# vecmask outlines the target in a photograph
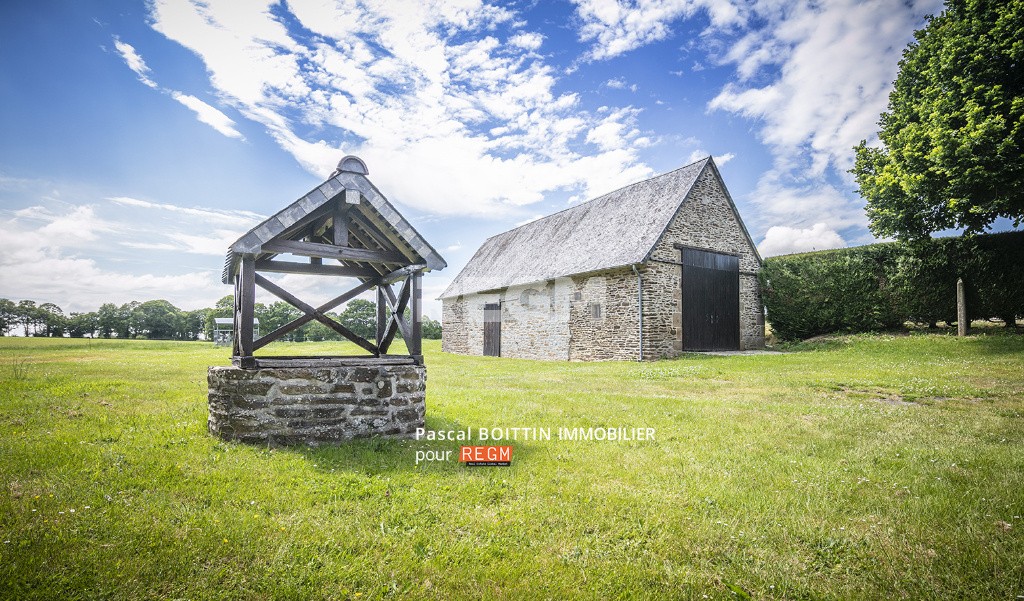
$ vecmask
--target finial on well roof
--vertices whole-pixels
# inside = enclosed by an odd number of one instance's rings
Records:
[[[350,172],[364,175],[368,175],[368,169],[364,161],[354,155],[347,155],[338,162],[337,173]]]

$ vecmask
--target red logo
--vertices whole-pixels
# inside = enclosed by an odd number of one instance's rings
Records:
[[[462,446],[460,449],[460,462],[464,462],[468,466],[480,467],[487,466],[499,466],[506,467],[511,465],[513,446]]]

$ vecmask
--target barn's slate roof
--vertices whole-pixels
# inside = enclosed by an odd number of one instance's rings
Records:
[[[639,264],[645,262],[700,175],[709,167],[721,181],[711,156],[675,170],[625,187],[592,200],[494,236],[485,242],[440,297],[446,298],[607,269]]]
[[[424,271],[441,270],[448,265],[439,254],[405,219],[368,179],[366,166],[358,157],[347,156],[339,162],[338,169],[324,182],[274,215],[263,221],[233,243],[227,252],[222,277],[223,283],[231,283],[243,255],[252,255],[258,258],[274,255],[263,250],[262,245],[274,240],[287,239],[296,233],[293,226],[328,204],[336,201],[348,193],[355,195],[360,200],[351,207],[383,234],[389,244],[406,258],[406,265],[426,265]],[[342,265],[363,265],[355,261],[341,261]]]

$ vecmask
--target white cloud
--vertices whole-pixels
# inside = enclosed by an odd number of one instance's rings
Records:
[[[913,39],[913,31],[924,24],[923,16],[941,9],[940,0],[894,3],[884,0],[835,0],[818,4],[766,0],[749,5],[750,14],[766,21],[757,31],[743,33],[719,58],[719,63],[734,64],[739,78],[725,86],[708,105],[709,111],[724,111],[740,115],[756,122],[759,136],[772,154],[773,167],[762,174],[751,200],[759,210],[752,221],[767,232],[763,247],[764,255],[846,245],[837,232],[867,226],[862,200],[852,193],[853,185],[847,170],[853,166],[853,147],[862,139],[873,139],[879,114],[885,109],[903,47]],[[804,223],[814,224],[810,229],[798,227]]]
[[[235,129],[235,122],[218,109],[195,97],[175,91],[171,93],[172,97],[177,101],[185,106],[195,112],[199,121],[208,125],[220,133],[228,137],[233,138],[244,139],[243,135]]]
[[[509,40],[509,44],[529,51],[535,51],[539,49],[543,42],[544,36],[538,33],[532,32],[524,32],[511,37]]]
[[[122,41],[114,36],[115,47],[127,65],[137,76],[141,82],[151,88],[158,89],[157,85],[149,76],[150,70],[140,55],[136,52],[135,48],[131,45]]]
[[[115,47],[127,65],[138,77],[141,82],[149,87],[170,95],[175,100],[195,113],[199,121],[210,126],[221,134],[231,138],[244,140],[244,136],[235,128],[235,122],[218,109],[196,97],[174,90],[162,88],[150,77],[151,70],[132,45],[121,41],[114,36]]]
[[[239,210],[227,210],[199,207],[183,207],[167,203],[159,203],[122,196],[106,198],[107,200],[123,206],[128,206],[172,212],[198,218],[205,221],[226,224],[245,229],[249,229],[260,221],[264,220],[266,216],[249,211]]]
[[[923,16],[941,9],[940,0],[920,0],[915,3],[894,3],[888,0],[836,0],[818,5],[787,1],[784,11],[773,3],[755,3],[754,11],[769,22],[762,30],[742,36],[722,58],[722,62],[735,64],[742,81],[746,81],[768,64],[778,65],[778,74],[762,85],[729,84],[709,103],[710,110],[724,110],[760,121],[760,136],[779,160],[788,163],[806,158],[805,173],[819,177],[830,167],[842,172],[852,167],[852,148],[862,139],[872,137],[879,114],[885,109],[903,47],[912,40],[912,32],[923,25]]]
[[[684,164],[689,164],[698,161],[707,157],[712,154],[701,148],[698,148],[691,152]],[[713,156],[715,163],[720,167],[724,165],[735,158],[735,154],[731,152]]]
[[[226,292],[214,270],[157,275],[103,267],[93,253],[103,254],[109,249],[97,241],[107,242],[134,235],[145,236],[148,232],[137,225],[98,216],[99,205],[79,205],[61,213],[39,206],[16,211],[14,219],[0,220],[0,237],[4,240],[5,252],[0,254],[0,296],[56,303],[67,312],[95,310],[103,302],[123,303],[133,300],[167,299],[181,308],[192,309],[210,305]],[[134,247],[142,249],[146,243],[142,238],[135,240]],[[151,265],[148,270],[158,270],[161,266]]]
[[[651,174],[637,153],[649,140],[634,130],[632,109],[611,110],[606,116],[581,110],[576,94],[559,93],[555,70],[533,52],[544,40],[535,32],[521,31],[503,43],[494,35],[483,35],[497,24],[511,21],[512,13],[477,0],[437,1],[348,0],[335,6],[315,0],[293,0],[284,5],[213,0],[201,4],[182,0],[158,0],[152,4],[153,28],[192,51],[204,62],[218,94],[248,118],[262,124],[276,141],[309,171],[321,177],[331,172],[342,154],[358,154],[367,161],[375,182],[388,191],[389,198],[434,214],[500,215],[518,213],[521,206],[540,201],[548,191],[565,190],[592,195]],[[293,40],[284,23],[293,20],[316,35]],[[270,14],[271,6],[292,13],[284,16]],[[306,132],[321,131],[316,140]]]
[[[898,3],[887,0],[829,0],[821,3],[793,0],[576,0],[580,39],[591,43],[589,59],[609,59],[644,45],[667,39],[682,20],[701,10],[709,16],[709,24],[700,39],[712,63],[735,66],[735,75],[708,104],[708,110],[737,114],[754,122],[757,133],[772,155],[773,167],[763,174],[752,200],[762,211],[754,218],[764,227],[818,218],[835,230],[865,223],[862,202],[852,195],[852,181],[846,172],[853,164],[853,146],[863,139],[874,140],[878,115],[885,109],[902,51],[913,38],[913,30],[924,26],[924,16],[942,10],[942,0],[910,0]]]
[[[628,89],[633,92],[637,92],[638,88],[637,84],[627,84],[624,78],[614,78],[606,81],[604,84],[606,87],[614,89]]]
[[[761,176],[750,200],[759,211],[747,222],[756,229],[763,229],[773,225],[781,224],[796,226],[808,223],[826,223],[836,231],[854,227],[866,227],[867,219],[863,209],[863,201],[849,198],[847,194],[833,185],[818,179],[802,179],[791,174],[782,174],[772,169]]]
[[[846,246],[846,242],[839,234],[824,223],[817,223],[809,228],[802,229],[784,226],[774,226],[768,229],[764,238],[758,246],[759,253],[764,257],[826,249],[841,248]]]
[[[179,251],[193,254],[209,255],[223,257],[231,244],[237,240],[243,232],[219,229],[202,235],[198,235],[179,232],[171,232],[167,234],[167,238],[177,243]]]
[[[97,216],[93,205],[76,206],[65,212],[54,212],[44,206],[36,205],[13,212],[18,221],[28,221],[43,222],[36,230],[39,238],[37,245],[41,248],[76,247],[87,246],[94,242],[102,235],[117,230],[116,225]]]
[[[174,251],[180,250],[177,245],[169,243],[156,243],[140,241],[124,241],[119,244],[125,247],[134,249],[143,250]]]
[[[924,25],[924,16],[941,10],[942,0],[920,0],[897,3],[886,0],[833,0],[821,3],[798,0],[756,0],[748,3],[735,0],[574,0],[581,22],[579,34],[582,40],[593,41],[592,58],[608,58],[668,37],[677,23],[699,10],[708,13],[712,23],[703,36],[725,46],[717,62],[736,67],[737,81],[728,83],[709,105],[710,110],[734,113],[762,122],[761,136],[775,154],[787,158],[809,156],[811,173],[819,176],[828,166],[844,171],[852,165],[852,147],[863,138],[871,137],[880,113],[885,109],[902,49],[913,39],[912,32]],[[625,85],[623,80],[612,80],[605,84],[613,87]],[[746,30],[743,25],[757,21],[758,29]],[[766,67],[774,68],[765,80]]]
[[[671,25],[674,21],[691,16],[698,10],[705,9],[714,27],[728,27],[741,21],[739,10],[730,2],[719,0],[573,0],[577,7],[577,15],[580,21],[579,38],[583,41],[592,43],[588,56],[595,60],[612,58],[639,47],[668,38],[672,33]]]
[[[120,206],[141,209],[141,215],[124,217],[150,222],[154,221],[153,212],[173,213],[175,217],[162,228],[154,228],[147,232],[149,236],[144,240],[131,239],[120,242],[124,247],[153,250],[172,250],[179,253],[219,256],[223,256],[234,241],[265,218],[263,215],[243,210],[225,210],[200,207],[183,207],[167,203],[161,203],[121,196],[106,199]]]

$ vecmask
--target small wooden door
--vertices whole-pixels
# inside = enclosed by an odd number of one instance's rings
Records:
[[[683,349],[695,351],[740,350],[739,310],[739,260],[738,256],[695,249],[682,248],[682,305]]]
[[[484,305],[484,319],[483,352],[484,356],[500,356],[501,326],[501,305],[498,303]]]

